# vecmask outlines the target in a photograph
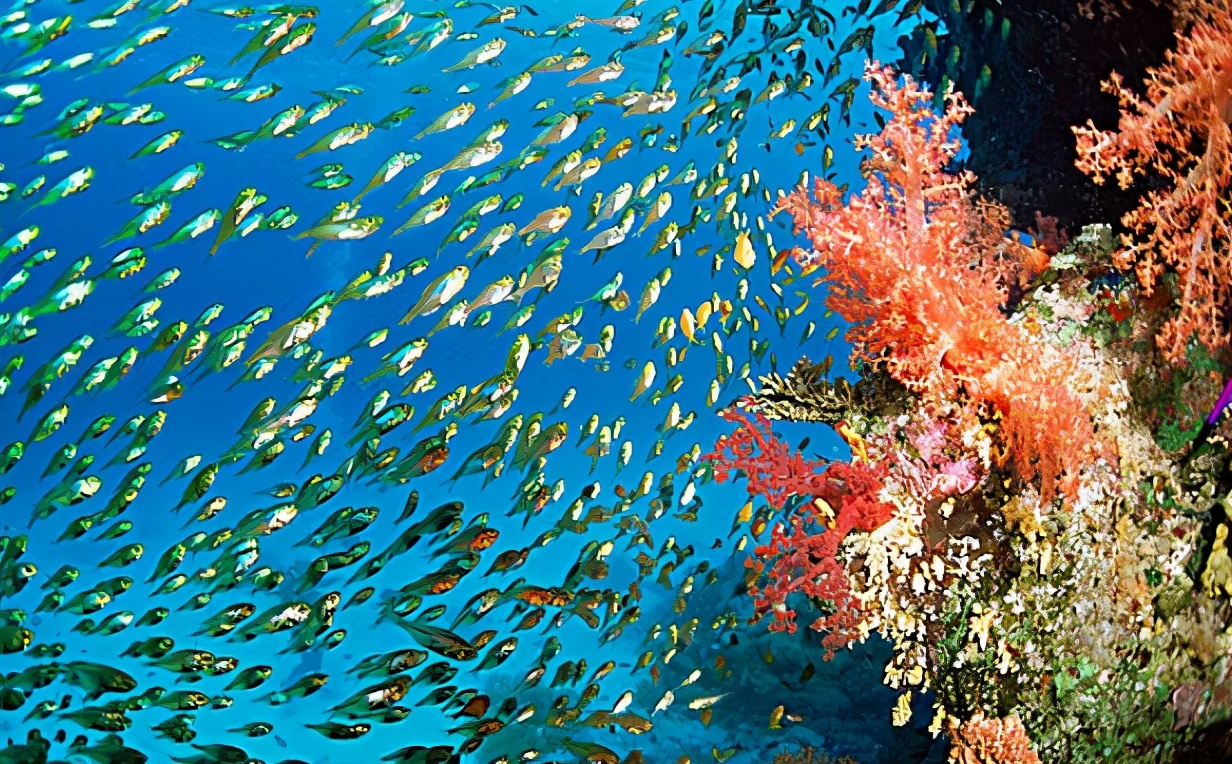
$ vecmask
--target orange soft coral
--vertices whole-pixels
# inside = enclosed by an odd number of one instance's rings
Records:
[[[986,719],[982,713],[978,713],[959,728],[953,730],[954,744],[950,754],[951,764],[1040,764],[1040,759],[1033,749],[1024,727],[1019,719],[1012,715],[1003,719]]]
[[[1124,189],[1149,172],[1164,182],[1144,195],[1139,206],[1122,219],[1136,236],[1124,236],[1122,250],[1116,254],[1117,267],[1134,269],[1146,295],[1150,295],[1165,270],[1177,273],[1180,309],[1157,336],[1158,345],[1169,360],[1183,364],[1190,339],[1195,338],[1213,353],[1228,346],[1232,299],[1232,139],[1232,4],[1230,0],[1202,0],[1188,4],[1196,20],[1189,31],[1178,36],[1176,52],[1169,52],[1163,66],[1149,71],[1144,98],[1128,90],[1115,72],[1103,86],[1120,100],[1121,115],[1117,131],[1100,131],[1091,123],[1074,129],[1078,151],[1077,166],[1099,183],[1113,176]]]
[[[778,209],[791,214],[797,231],[807,234],[812,252],[796,251],[796,260],[806,271],[822,270],[831,291],[826,304],[853,325],[848,335],[857,359],[884,368],[897,380],[929,402],[965,400],[972,408],[991,405],[1004,417],[1001,430],[1020,474],[1026,479],[1039,478],[1045,501],[1058,489],[1072,497],[1078,471],[1092,457],[1095,440],[1089,415],[1065,385],[1074,372],[1074,361],[1064,351],[1031,338],[1002,313],[1013,274],[1036,269],[1037,264],[1014,262],[1024,248],[1005,238],[1005,230],[988,224],[995,216],[973,199],[973,174],[949,171],[948,166],[962,147],[956,130],[971,110],[960,94],[946,93],[946,109],[938,115],[931,110],[932,95],[905,76],[900,86],[893,71],[871,63],[864,76],[874,84],[871,102],[891,115],[880,134],[860,136],[855,145],[871,152],[864,165],[867,187],[846,201],[842,191],[829,181],[817,180],[811,194],[803,186],[784,198]]]

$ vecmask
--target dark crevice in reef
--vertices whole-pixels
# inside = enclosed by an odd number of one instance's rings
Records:
[[[944,20],[945,34],[937,35],[937,52],[920,65],[928,34],[923,27],[899,41],[905,55],[898,66],[936,87],[947,73],[958,89],[974,100],[976,112],[967,122],[963,132],[972,153],[966,165],[979,176],[982,192],[1001,201],[1013,212],[1015,224],[1024,228],[1033,225],[1036,210],[1055,217],[1070,230],[1090,221],[1117,224],[1123,214],[1136,205],[1143,185],[1123,192],[1113,181],[1097,186],[1074,167],[1075,143],[1070,126],[1092,119],[1101,130],[1115,128],[1118,114],[1116,98],[1101,91],[1100,83],[1115,69],[1135,89],[1141,84],[1146,68],[1163,62],[1164,52],[1175,44],[1171,12],[1146,0],[1133,0],[1134,8],[1109,21],[1084,19],[1077,13],[1078,0],[926,0],[926,6]],[[982,69],[987,65],[992,76],[981,86]],[[1003,35],[1004,21],[1009,23],[1008,34]]]

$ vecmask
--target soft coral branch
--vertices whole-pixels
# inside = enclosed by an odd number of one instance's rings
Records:
[[[702,457],[712,463],[716,480],[721,483],[730,478],[735,471],[742,471],[748,481],[747,488],[750,495],[762,495],[773,509],[781,509],[792,495],[810,495],[818,493],[825,483],[821,471],[826,463],[808,460],[798,451],[793,452],[787,444],[772,433],[769,419],[760,413],[746,414],[734,408],[723,412],[724,418],[739,425],[732,434],[719,437],[714,451]]]
[[[1098,130],[1093,123],[1073,128],[1077,141],[1077,166],[1099,183],[1113,176],[1124,189],[1149,172],[1162,180],[1161,187],[1143,195],[1140,205],[1121,220],[1135,235],[1123,237],[1123,248],[1114,258],[1119,268],[1133,268],[1147,296],[1167,270],[1177,273],[1180,309],[1157,336],[1157,344],[1169,360],[1184,364],[1191,336],[1213,353],[1228,346],[1232,301],[1232,221],[1232,129],[1232,4],[1227,0],[1200,0],[1190,4],[1197,19],[1188,33],[1178,36],[1177,49],[1168,53],[1164,65],[1148,71],[1144,98],[1128,90],[1115,72],[1103,88],[1118,97],[1122,113],[1116,131]]]
[[[1039,479],[1045,501],[1058,490],[1072,496],[1079,470],[1093,456],[1095,440],[1089,414],[1064,384],[1077,366],[1067,353],[1033,338],[1006,319],[1002,309],[1007,300],[1007,262],[1021,254],[1000,228],[988,225],[988,206],[975,204],[972,189],[976,178],[969,172],[951,172],[948,167],[962,146],[956,131],[971,110],[959,93],[947,92],[945,110],[938,115],[929,108],[933,96],[906,76],[900,86],[893,71],[871,62],[864,77],[873,83],[872,104],[891,113],[881,133],[858,137],[856,147],[870,152],[864,163],[866,189],[846,200],[834,183],[816,179],[811,195],[803,186],[785,197],[776,211],[786,211],[812,244],[812,252],[797,250],[796,259],[806,272],[822,269],[830,290],[827,305],[853,325],[848,334],[856,359],[881,367],[928,402],[961,400],[993,406],[1003,416],[1002,438],[1024,479]]]
[[[951,764],[1040,764],[1040,759],[1033,749],[1025,727],[1015,714],[1002,719],[987,719],[982,712],[978,712],[960,727],[952,730],[954,745],[950,754]]]
[[[738,471],[747,476],[749,494],[763,495],[771,506],[780,510],[791,495],[805,498],[793,515],[772,527],[770,542],[755,547],[755,557],[748,562],[754,582],[749,589],[755,605],[755,621],[772,613],[771,630],[794,632],[796,611],[787,604],[787,598],[798,593],[818,604],[826,612],[811,624],[814,630],[827,632],[822,641],[828,659],[838,649],[861,636],[862,613],[837,552],[850,531],[870,532],[890,519],[893,510],[879,499],[887,469],[884,461],[866,461],[858,463],[810,461],[773,434],[765,416],[729,409],[723,416],[739,425],[732,434],[719,438],[715,451],[703,457],[713,463],[716,481],[727,481]]]

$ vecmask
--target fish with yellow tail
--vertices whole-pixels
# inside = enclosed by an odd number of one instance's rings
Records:
[[[498,103],[522,92],[527,89],[534,73],[530,71],[526,71],[509,79],[497,86],[503,89],[500,92],[489,105],[489,109],[493,108]]]
[[[316,25],[310,21],[292,29],[287,36],[267,48],[243,79],[246,82],[250,81],[257,71],[272,62],[280,56],[285,56],[310,43],[316,30]]]
[[[463,103],[444,113],[413,137],[411,141],[417,141],[424,137],[464,125],[473,115],[476,109],[475,103]]]
[[[640,298],[638,310],[635,316],[635,323],[639,322],[641,315],[657,301],[660,295],[662,286],[660,279],[656,278],[652,278],[647,283]]]
[[[366,50],[370,51],[400,35],[409,25],[413,17],[411,12],[403,12],[387,19],[385,23],[361,42],[343,61],[349,61],[361,52]]]
[[[351,241],[365,238],[378,230],[385,218],[379,216],[369,216],[362,218],[327,222],[313,227],[292,238],[296,240],[307,238],[315,239],[305,256],[310,257],[323,241]]]
[[[105,242],[104,246],[144,233],[165,221],[170,214],[171,206],[169,202],[164,199],[156,202],[146,208],[123,227],[120,231]]]
[[[625,34],[630,33],[640,26],[640,20],[637,16],[625,15],[594,19],[581,14],[576,14],[576,21],[582,24],[593,24],[617,31]]]
[[[571,753],[581,758],[582,761],[594,764],[620,764],[622,758],[612,750],[601,744],[593,742],[576,741],[566,736],[562,741],[562,746]]]
[[[633,402],[643,394],[653,385],[657,372],[655,365],[653,361],[647,361],[636,383],[634,392],[629,401]]]
[[[528,148],[543,147],[562,142],[571,136],[576,130],[580,122],[580,116],[576,113],[565,114],[558,114],[552,119],[552,123],[538,136],[529,144]]]
[[[517,230],[515,223],[510,222],[498,226],[487,233],[467,254],[468,259],[476,253],[481,253],[476,264],[495,254],[501,246],[514,238]]]
[[[410,55],[418,55],[431,51],[450,38],[453,33],[453,23],[451,19],[445,18],[420,30],[413,32],[405,38],[408,46],[411,50]]]
[[[587,225],[587,231],[620,212],[633,197],[634,189],[632,183],[626,181],[616,188],[605,200],[597,216]]]
[[[678,239],[680,227],[676,221],[671,221],[659,232],[648,254],[654,254],[665,249]]]
[[[451,204],[449,195],[444,195],[429,203],[417,211],[401,226],[390,235],[397,236],[411,228],[423,225],[428,225],[438,220],[447,213]]]
[[[443,174],[443,170],[433,170],[424,174],[421,178],[395,207],[401,209],[417,198],[422,196],[432,190],[437,184],[440,178]]]
[[[267,197],[253,188],[242,189],[223,216],[219,231],[211,247],[209,254],[214,255],[223,242],[227,240],[239,227],[246,217],[258,206],[267,201]]]
[[[582,73],[570,80],[568,85],[573,86],[579,84],[599,84],[617,79],[624,73],[625,68],[619,60],[614,60]]]
[[[518,233],[523,239],[524,243],[528,245],[533,242],[539,234],[554,234],[558,232],[567,224],[572,214],[571,208],[567,206],[558,206],[541,212],[531,221],[524,226]]]
[[[397,152],[387,160],[373,176],[369,182],[357,195],[352,201],[357,204],[365,195],[378,186],[388,183],[405,169],[423,157],[419,152]]]
[[[552,291],[558,282],[563,266],[562,258],[559,254],[555,254],[543,260],[521,278],[518,289],[513,292],[508,299],[515,301],[520,305],[525,296],[533,289],[539,288],[547,292]]]
[[[145,88],[161,84],[168,84],[176,82],[186,77],[196,71],[205,64],[205,56],[195,54],[184,58],[144,81],[130,90],[128,95],[132,95]]]
[[[492,141],[469,147],[463,150],[453,159],[448,163],[440,168],[439,172],[444,172],[450,170],[463,170],[475,168],[494,160],[501,152],[503,148],[499,141]]]
[[[673,200],[670,191],[662,191],[651,208],[648,212],[637,234],[639,236],[651,225],[662,218],[671,208]]]
[[[515,288],[515,281],[512,276],[506,275],[486,287],[481,292],[470,305],[471,312],[493,306],[508,299],[512,294]]]
[[[597,157],[592,157],[585,160],[575,167],[563,173],[553,189],[558,192],[563,188],[569,186],[575,187],[575,193],[581,194],[580,184],[594,176],[602,166],[602,161]]]
[[[602,255],[606,250],[616,246],[624,241],[626,237],[626,232],[623,226],[617,225],[599,232],[579,251],[579,255],[589,251],[597,251],[596,259]]]
[[[272,21],[267,25],[262,27],[228,62],[228,66],[233,66],[249,55],[276,44],[290,32],[297,18],[296,14],[286,14]]]
[[[466,69],[471,69],[478,65],[492,62],[502,53],[506,46],[506,41],[501,38],[496,38],[469,52],[457,63],[442,70],[443,73],[450,73]]]
[[[388,1],[378,0],[378,2],[369,3],[370,8],[358,18],[350,28],[335,42],[335,46],[340,46],[353,36],[365,30],[377,27],[396,16],[401,10],[404,5],[403,0],[396,0]]]
[[[327,134],[310,146],[297,154],[295,159],[300,159],[310,154],[325,151],[333,151],[345,146],[352,145],[369,137],[374,128],[373,123],[352,123],[352,124],[339,128]]]
[[[563,157],[555,163],[541,184],[542,187],[547,187],[551,181],[573,170],[582,164],[583,158],[583,152],[580,150],[574,150]]]
[[[420,298],[407,312],[398,323],[404,325],[418,317],[432,314],[445,305],[465,287],[471,269],[464,265],[460,265],[436,279],[425,288]]]

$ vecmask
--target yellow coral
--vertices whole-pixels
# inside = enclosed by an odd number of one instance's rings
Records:
[[[1202,583],[1208,595],[1214,597],[1220,594],[1227,595],[1232,594],[1232,560],[1229,556],[1227,541],[1229,530],[1228,524],[1224,523],[1217,528],[1215,541],[1202,576]]]

